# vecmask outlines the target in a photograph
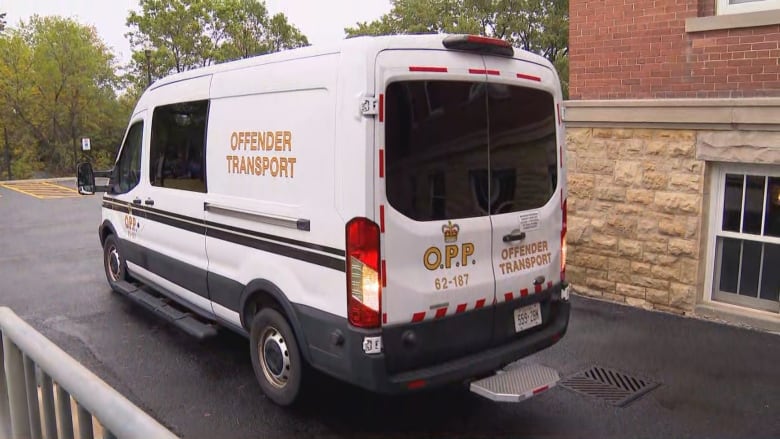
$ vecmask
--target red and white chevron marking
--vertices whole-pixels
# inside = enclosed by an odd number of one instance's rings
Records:
[[[473,303],[462,303],[455,306],[440,307],[433,310],[423,311],[413,313],[411,320],[412,324],[428,320],[434,320],[457,314],[478,309],[483,308],[487,302],[487,298],[482,298]],[[541,293],[543,289],[541,284],[537,284],[529,288],[525,288],[518,291],[507,292],[503,294],[502,302],[507,302],[526,297],[530,294]],[[551,281],[547,282],[547,289],[552,289],[554,283]],[[492,302],[495,305],[498,301],[497,299]]]

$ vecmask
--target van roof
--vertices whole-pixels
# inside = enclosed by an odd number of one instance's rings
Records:
[[[335,43],[298,48],[214,65],[169,75],[155,82],[149,87],[148,92],[167,84],[184,80],[231,70],[250,67],[287,60],[309,57],[333,53],[339,53],[345,50],[356,51],[363,51],[367,53],[377,53],[382,50],[389,49],[423,49],[444,50],[442,42],[446,34],[426,34],[420,35],[364,36],[345,39]],[[520,49],[515,48],[515,58],[550,67],[550,62],[543,57]]]

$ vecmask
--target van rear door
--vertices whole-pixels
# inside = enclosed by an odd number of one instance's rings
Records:
[[[383,340],[387,368],[391,373],[420,367],[482,350],[490,345],[492,337],[495,282],[491,256],[491,221],[485,204],[488,194],[485,177],[489,168],[484,62],[480,54],[443,51],[385,50],[377,58],[377,90],[385,104],[378,117],[375,138],[377,147],[376,196],[382,240],[382,254],[386,284],[382,288]]]
[[[485,63],[489,72],[487,88],[490,163],[491,163],[490,204],[493,233],[492,249],[496,281],[497,304],[511,302],[510,306],[496,306],[494,343],[502,343],[546,322],[550,311],[548,293],[561,282],[562,199],[565,182],[560,161],[562,138],[556,100],[558,96],[557,78],[550,69],[533,63],[510,58],[485,56]]]

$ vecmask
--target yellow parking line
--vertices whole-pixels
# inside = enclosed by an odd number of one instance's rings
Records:
[[[2,183],[0,183],[0,187],[9,189],[40,199],[57,199],[75,197],[81,196],[75,189],[70,188],[46,181],[38,181],[36,182]]]
[[[67,192],[77,194],[78,196],[78,191],[74,189],[56,184],[54,183],[46,182],[42,182],[45,184],[54,188],[63,190]]]
[[[43,197],[41,197],[33,193],[14,187],[16,185],[0,184],[2,187],[22,193],[39,199],[43,199]]]

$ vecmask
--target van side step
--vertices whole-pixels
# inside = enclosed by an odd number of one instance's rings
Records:
[[[560,379],[558,372],[551,368],[537,364],[522,364],[517,367],[507,370],[498,371],[495,375],[470,383],[470,391],[491,400],[499,402],[519,402],[532,397],[555,386]]]
[[[156,314],[185,332],[199,340],[215,336],[217,332],[216,328],[212,325],[203,322],[197,319],[191,314],[181,311],[173,306],[165,300],[148,293],[140,287],[125,281],[119,281],[115,283],[115,291],[119,292],[138,304],[152,311]]]

